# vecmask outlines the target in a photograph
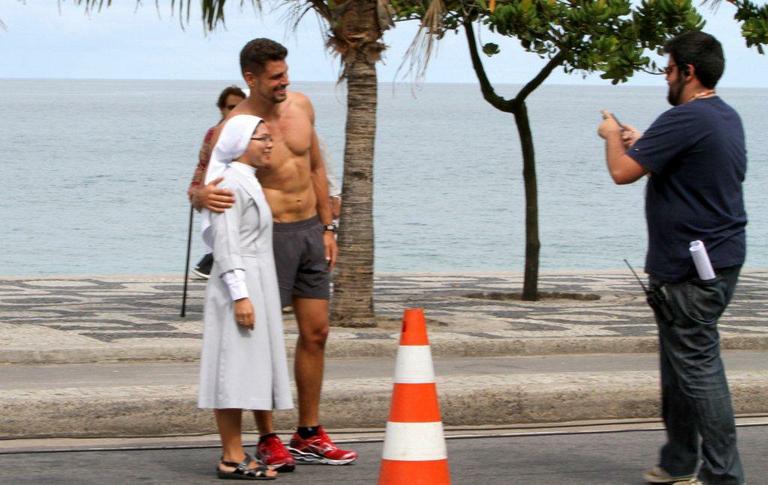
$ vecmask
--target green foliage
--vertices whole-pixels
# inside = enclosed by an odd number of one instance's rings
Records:
[[[418,20],[422,19],[425,11],[424,5],[420,2],[416,2],[405,0],[391,0],[390,4],[395,12],[398,21]]]
[[[489,57],[500,53],[500,49],[498,45],[494,43],[488,43],[484,44],[482,49],[484,53],[485,54]]]
[[[431,34],[441,36],[447,31],[458,30],[466,22],[479,21],[490,30],[501,35],[518,39],[524,49],[543,58],[551,59],[562,52],[561,66],[567,72],[600,72],[602,77],[616,83],[627,81],[637,70],[657,69],[649,55],[651,51],[659,51],[667,39],[684,31],[700,30],[705,24],[690,0],[645,0],[637,6],[629,0],[498,0],[494,12],[490,11],[484,0],[445,0],[442,15],[441,32]],[[399,20],[419,18],[423,21],[431,2],[427,0],[417,1],[393,0],[392,4]],[[486,44],[482,51],[487,55],[500,54],[497,44]]]
[[[703,21],[692,5],[691,0],[647,0],[634,8],[629,0],[575,0],[568,2],[541,0],[522,0],[518,2],[504,5],[486,19],[488,27],[502,35],[517,37],[525,49],[541,56],[552,57],[559,51],[565,55],[562,63],[564,71],[602,72],[602,77],[615,83],[627,81],[636,70],[652,67],[646,50],[655,50],[664,43],[667,38],[683,31],[701,29]]]
[[[742,23],[742,34],[748,47],[755,47],[759,53],[764,54],[764,47],[768,42],[768,3],[759,7],[755,4],[748,0],[730,0],[730,2],[736,6],[737,10],[734,18]]]

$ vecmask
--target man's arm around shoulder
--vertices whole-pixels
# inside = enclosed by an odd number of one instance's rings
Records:
[[[189,192],[190,200],[195,209],[200,210],[205,208],[213,212],[222,212],[231,207],[234,203],[234,194],[230,190],[223,188],[219,188],[218,185],[223,179],[220,177],[207,184],[202,184],[193,188]],[[224,123],[222,123],[213,129],[213,131],[210,142],[211,152],[215,146]],[[205,173],[203,173],[203,181],[205,178]]]

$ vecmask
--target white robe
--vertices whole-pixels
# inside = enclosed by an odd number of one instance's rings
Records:
[[[261,188],[249,167],[233,163],[223,172],[224,180],[221,185],[233,191],[236,201],[234,206],[221,214],[211,216],[214,263],[206,289],[204,311],[204,327],[198,402],[199,408],[265,410],[293,408],[289,380],[280,300],[272,246],[272,215]],[[241,327],[235,322],[232,298],[221,274],[234,269],[244,269],[247,289],[254,308],[255,326],[253,330]]]

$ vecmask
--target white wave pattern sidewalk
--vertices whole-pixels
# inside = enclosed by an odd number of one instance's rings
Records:
[[[518,355],[542,353],[608,352],[619,349],[646,352],[655,350],[656,325],[636,281],[623,272],[596,272],[588,274],[550,273],[541,277],[540,291],[560,294],[534,303],[495,298],[499,293],[519,291],[522,276],[514,274],[388,274],[376,278],[376,308],[379,327],[362,329],[332,328],[328,351],[331,357],[394,355],[403,308],[424,307],[435,352],[470,355],[480,349],[488,355]],[[204,283],[192,282],[186,319],[179,318],[182,285],[179,277],[77,277],[69,278],[0,278],[0,362],[83,362],[103,360],[196,360],[202,328],[201,317]],[[768,348],[768,270],[747,270],[742,274],[736,295],[719,325],[726,348]],[[291,315],[285,315],[289,351],[295,342],[296,328]],[[567,298],[568,294],[593,295],[593,300]]]

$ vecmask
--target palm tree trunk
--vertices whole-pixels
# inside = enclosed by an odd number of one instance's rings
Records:
[[[364,51],[347,57],[346,76],[348,94],[343,186],[344,191],[339,238],[339,261],[334,279],[334,290],[331,308],[331,325],[347,327],[375,327],[373,295],[374,256],[373,201],[373,169],[377,100],[377,74],[375,64]]]
[[[525,217],[526,235],[524,274],[524,282],[522,296],[522,300],[535,301],[539,299],[538,290],[539,258],[540,249],[538,213],[538,200],[534,145],[527,109],[526,103],[523,101],[515,104],[514,114],[522,149],[523,159],[523,174],[525,191],[526,207]]]

